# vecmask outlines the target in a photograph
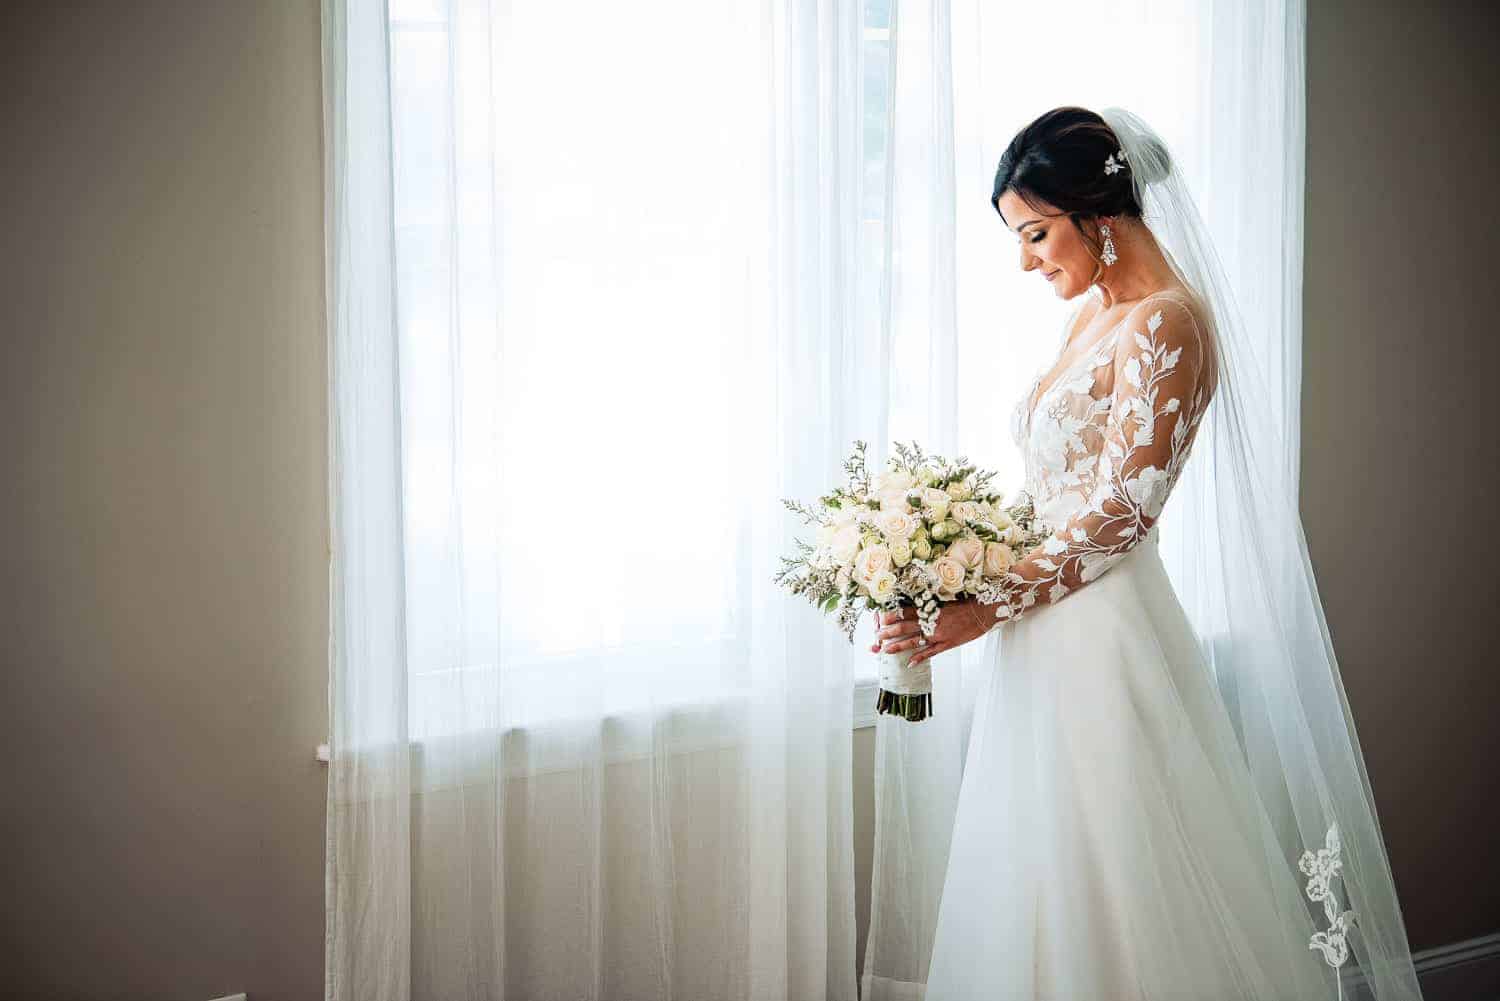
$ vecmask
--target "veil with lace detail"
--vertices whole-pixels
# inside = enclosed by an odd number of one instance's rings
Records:
[[[1161,553],[1164,562],[1217,681],[1280,852],[1281,862],[1307,878],[1307,897],[1319,930],[1308,944],[1335,967],[1352,957],[1375,1001],[1421,998],[1367,773],[1320,601],[1270,391],[1207,229],[1165,143],[1142,119],[1123,108],[1106,108],[1100,114],[1116,134],[1147,224],[1180,281],[1194,292],[1208,311],[1218,355],[1218,388],[1199,429],[1193,459],[1186,464],[1162,514]]]

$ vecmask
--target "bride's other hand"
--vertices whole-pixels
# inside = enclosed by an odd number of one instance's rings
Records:
[[[876,611],[876,641],[871,648],[872,652],[881,653],[892,653],[913,645],[926,645],[920,634],[920,629],[914,609],[903,607],[893,611]]]
[[[890,612],[876,613],[880,627],[877,632],[877,642],[871,651],[888,654],[916,648],[910,662],[914,664],[982,636],[991,624],[972,597],[942,605],[933,636],[922,638],[914,609],[903,608]]]

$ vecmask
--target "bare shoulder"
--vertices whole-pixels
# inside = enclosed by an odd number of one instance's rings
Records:
[[[1184,371],[1194,373],[1210,397],[1215,393],[1218,382],[1216,346],[1214,342],[1212,316],[1197,295],[1178,285],[1148,294],[1131,307],[1133,327],[1151,341],[1175,350],[1172,358],[1182,358]]]
[[[1192,330],[1200,336],[1210,328],[1206,308],[1194,293],[1180,286],[1169,286],[1145,296],[1132,307],[1132,313],[1138,312],[1147,317],[1153,317],[1160,311],[1163,321],[1176,321],[1186,325],[1185,329]]]
[[[1199,298],[1190,291],[1176,285],[1155,291],[1129,304],[1123,320],[1127,332],[1139,336],[1149,334],[1151,340],[1165,340],[1190,352],[1205,355],[1212,353],[1211,336],[1211,317]],[[1124,351],[1137,338],[1127,336],[1119,347]]]

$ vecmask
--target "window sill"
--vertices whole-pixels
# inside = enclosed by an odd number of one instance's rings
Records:
[[[852,708],[851,729],[856,730],[875,726],[877,715],[875,711],[876,696],[878,689],[878,679],[873,676],[855,680],[852,690]],[[330,746],[325,742],[316,746],[315,759],[326,764],[331,758]]]

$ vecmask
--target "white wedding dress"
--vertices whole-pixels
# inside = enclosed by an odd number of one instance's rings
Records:
[[[1334,972],[1308,944],[1316,930],[1293,860],[1285,859],[1259,802],[1216,683],[1159,555],[1155,520],[1190,449],[1197,423],[1213,394],[1212,350],[1191,298],[1173,289],[1147,297],[1060,373],[1030,407],[1041,377],[1017,406],[1011,431],[1026,461],[1026,487],[1043,519],[1064,527],[1026,567],[1033,584],[1009,595],[1014,617],[989,633],[985,660],[991,667],[976,700],[926,988],[925,1001],[987,1001],[1163,999],[1285,1001],[1337,997]]]

